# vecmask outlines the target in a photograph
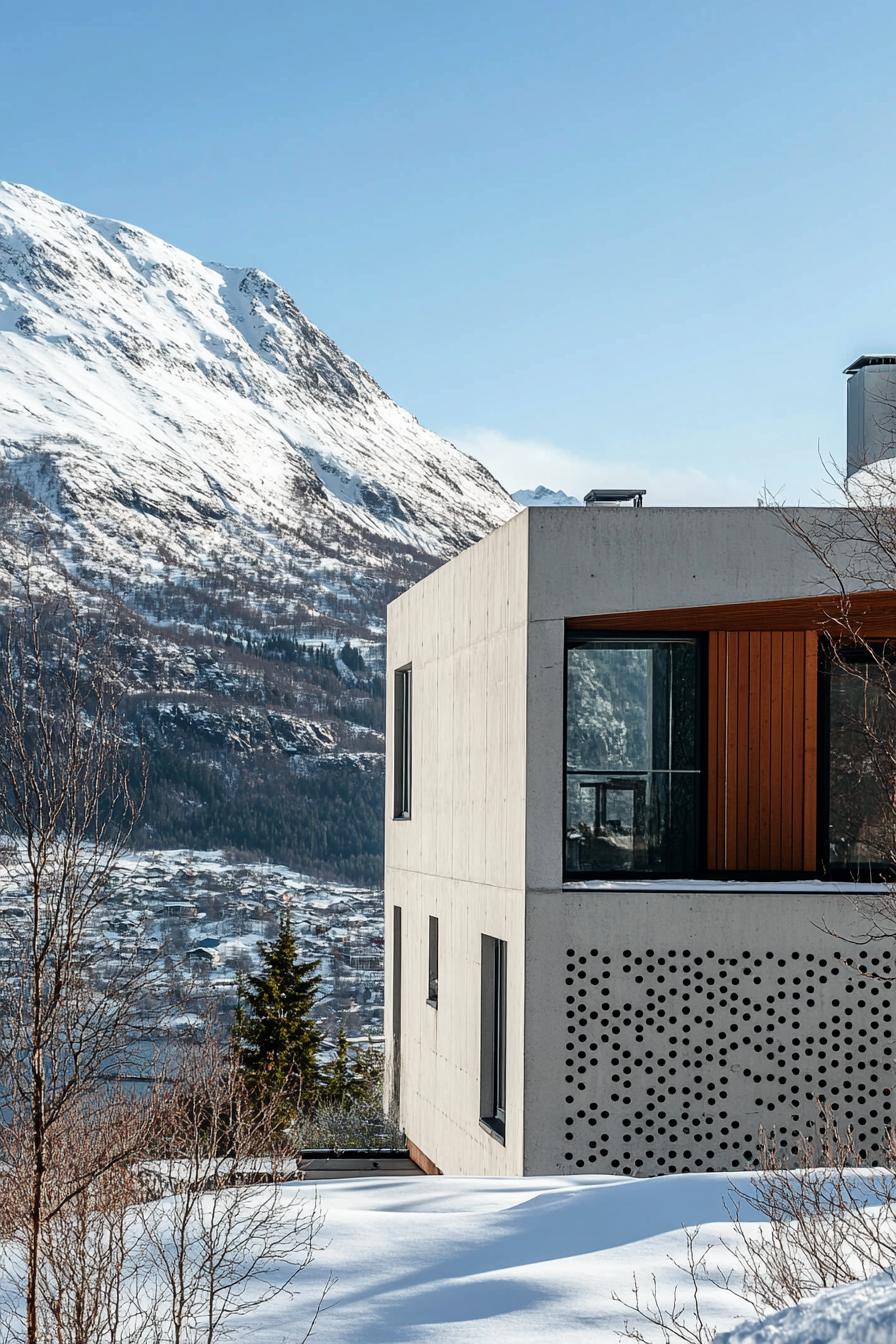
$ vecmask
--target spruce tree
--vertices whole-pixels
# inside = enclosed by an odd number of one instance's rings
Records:
[[[281,915],[277,937],[272,943],[261,945],[262,968],[259,973],[248,977],[242,990],[234,1032],[242,1068],[248,1084],[265,1098],[280,1097],[292,1111],[313,1109],[318,1099],[322,1082],[317,1056],[324,1035],[311,1014],[319,988],[318,961],[302,961],[292,927],[290,910],[287,906]]]
[[[326,1069],[322,1097],[328,1104],[342,1108],[361,1099],[363,1091],[363,1085],[351,1055],[348,1041],[344,1028],[340,1027],[334,1056]]]

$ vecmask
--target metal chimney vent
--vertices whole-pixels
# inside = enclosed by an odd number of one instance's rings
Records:
[[[861,355],[843,371],[847,377],[847,478],[857,471],[881,461],[896,457],[896,355],[892,354]]]
[[[642,508],[643,498],[647,493],[646,489],[593,489],[586,494],[584,503],[589,506],[616,504],[631,502],[635,508]]]

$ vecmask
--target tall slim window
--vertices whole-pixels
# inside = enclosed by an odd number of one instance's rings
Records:
[[[699,718],[700,645],[695,638],[638,639],[585,637],[569,641],[567,652],[565,831],[565,869],[568,875],[598,875],[602,873],[685,874],[696,869],[701,780]]]
[[[828,781],[828,856],[831,867],[860,871],[884,868],[893,863],[896,784],[896,664],[887,659],[885,649],[847,652],[829,666]]]
[[[506,971],[507,945],[505,941],[482,935],[481,1004],[480,1115],[482,1122],[500,1138],[504,1137],[506,1118]]]
[[[395,818],[409,818],[411,814],[412,684],[412,674],[410,666],[394,672],[394,795],[393,814]]]
[[[439,919],[430,915],[428,922],[428,967],[427,990],[427,1003],[434,1008],[438,1008],[439,982]]]
[[[392,1065],[390,1103],[391,1114],[397,1118],[399,1114],[401,1097],[401,1047],[402,1023],[402,908],[394,905],[392,915]]]

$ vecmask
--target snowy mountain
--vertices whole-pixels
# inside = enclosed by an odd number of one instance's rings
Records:
[[[583,501],[564,492],[552,490],[542,484],[531,490],[522,490],[514,492],[512,496],[513,500],[522,507],[583,507]]]
[[[511,516],[517,506],[484,467],[418,423],[299,311],[292,298],[261,271],[206,264],[136,227],[91,215],[23,186],[0,184],[0,458],[3,547],[22,562],[37,520],[49,537],[54,561],[86,589],[114,588],[133,614],[135,712],[147,718],[159,742],[197,768],[168,801],[175,831],[209,812],[209,788],[220,783],[222,753],[286,760],[317,758],[322,770],[340,761],[378,775],[382,687],[377,685],[385,603],[401,588]],[[160,794],[150,812],[158,829],[165,808]],[[195,840],[238,843],[234,836],[201,834]]]
[[[0,185],[0,442],[12,476],[115,565],[131,570],[133,543],[159,548],[162,536],[177,560],[190,560],[216,543],[219,534],[274,529],[284,537],[321,535],[328,526],[375,535],[441,558],[476,538],[513,512],[504,491],[483,467],[421,425],[302,315],[290,297],[261,271],[207,265],[137,228],[89,215],[23,186]],[[99,521],[82,505],[101,499],[110,511]]]

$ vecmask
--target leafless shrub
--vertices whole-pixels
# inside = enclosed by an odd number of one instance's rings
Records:
[[[763,1170],[753,1178],[747,1191],[731,1199],[735,1232],[734,1252],[743,1272],[745,1294],[761,1308],[775,1310],[791,1305],[826,1288],[864,1279],[877,1272],[891,1273],[896,1262],[896,1174],[891,1167],[896,1156],[893,1133],[888,1136],[888,1166],[862,1168],[852,1131],[838,1131],[829,1115],[825,1116],[820,1140],[803,1140],[796,1170],[785,1169],[772,1142],[765,1139],[759,1156]],[[762,1220],[758,1232],[741,1218],[742,1209],[748,1208]]]
[[[398,1149],[404,1147],[404,1134],[399,1124],[383,1112],[382,1107],[365,1100],[358,1100],[339,1105],[325,1102],[319,1105],[313,1113],[300,1116],[293,1130],[297,1146],[301,1149],[371,1150],[378,1149]]]
[[[270,1116],[242,1090],[234,1060],[210,1047],[166,1075],[171,1081],[140,1095],[117,1084],[145,1050],[145,1008],[156,967],[140,955],[109,949],[103,926],[117,905],[118,862],[128,846],[143,800],[146,773],[120,711],[125,680],[118,662],[115,611],[86,612],[62,584],[51,597],[36,594],[25,580],[3,585],[0,578],[0,881],[5,907],[0,913],[0,1226],[9,1296],[2,1315],[13,1339],[34,1344],[219,1344],[232,1317],[292,1286],[310,1258],[320,1218],[314,1201],[300,1202],[282,1186],[288,1155],[272,1147]],[[271,1183],[251,1192],[233,1184],[263,1175]],[[160,1162],[174,1194],[157,1199]]]
[[[132,1232],[132,1207],[146,1192],[135,1161],[146,1149],[153,1131],[151,1098],[113,1090],[67,1110],[64,1122],[53,1125],[46,1144],[41,1237],[34,1311],[39,1338],[49,1344],[141,1344],[141,1336],[134,1331],[133,1305],[140,1288],[140,1267]],[[14,1339],[26,1338],[28,1325],[27,1264],[32,1242],[33,1186],[31,1134],[27,1126],[7,1125],[3,1132],[3,1180],[0,1184],[0,1212],[7,1278],[13,1290],[2,1315],[15,1326]]]
[[[832,741],[831,771],[849,782],[843,794],[854,798],[856,824],[860,826],[869,877],[875,868],[892,868],[896,862],[896,649],[892,609],[883,609],[869,594],[896,590],[896,473],[893,462],[879,462],[844,481],[831,463],[828,468],[829,503],[835,507],[810,511],[792,509],[770,498],[769,502],[781,524],[815,561],[819,572],[820,617],[827,662],[836,675],[841,704],[837,707],[845,734],[839,750]],[[858,898],[864,912],[869,914],[868,937],[892,937],[896,929],[896,903],[890,894],[883,899]],[[895,407],[889,407],[889,415],[896,426]]]
[[[0,1148],[12,1166],[17,1199],[16,1230],[24,1247],[25,1339],[37,1344],[48,1288],[44,1278],[52,1219],[70,1215],[92,1185],[128,1156],[131,1135],[116,1125],[106,1129],[109,1142],[122,1138],[125,1148],[100,1154],[74,1138],[86,1136],[85,1115],[112,1106],[107,1090],[134,1039],[141,994],[148,972],[146,964],[125,956],[112,963],[99,932],[102,915],[114,904],[114,874],[139,812],[146,777],[122,731],[113,617],[85,614],[67,589],[55,597],[38,596],[25,581],[7,589],[0,631],[0,882],[15,911],[0,916],[0,934],[5,962],[0,983],[0,1101],[5,1119]],[[73,1143],[81,1148],[78,1164],[69,1160]]]
[[[729,1297],[731,1306],[758,1318],[799,1302],[822,1290],[884,1273],[896,1276],[896,1138],[890,1133],[886,1167],[862,1168],[853,1132],[838,1130],[830,1114],[822,1111],[816,1135],[803,1139],[796,1169],[785,1168],[773,1135],[763,1137],[759,1157],[761,1167],[744,1186],[733,1186],[727,1203],[733,1226],[731,1237],[698,1249],[699,1229],[686,1231],[687,1249],[684,1263],[670,1261],[686,1284],[665,1300],[654,1277],[648,1290],[635,1277],[630,1298],[614,1297],[632,1314],[619,1336],[640,1343],[710,1344],[716,1330],[707,1322],[707,1297]]]
[[[152,1317],[159,1322],[158,1344],[221,1344],[235,1318],[282,1294],[294,1294],[298,1277],[311,1261],[322,1220],[316,1196],[301,1199],[283,1182],[299,1174],[299,1164],[277,1121],[283,1100],[273,1094],[261,1100],[249,1095],[235,1055],[209,1040],[198,1055],[191,1056],[189,1077],[163,1100],[158,1118],[160,1154],[146,1171],[174,1196],[139,1207],[140,1233],[155,1288]],[[320,1308],[319,1302],[313,1307],[309,1329]]]
[[[39,1312],[42,1339],[60,1344],[139,1344],[140,1336],[134,1309],[143,1285],[143,1272],[134,1228],[133,1205],[143,1194],[136,1167],[121,1156],[127,1146],[135,1153],[145,1149],[151,1108],[123,1100],[123,1105],[84,1115],[70,1136],[65,1155],[56,1155],[53,1169],[65,1171],[65,1182],[57,1206],[48,1219],[42,1252]],[[89,1181],[77,1175],[84,1168],[90,1173]]]
[[[657,1340],[665,1344],[711,1344],[716,1332],[704,1317],[703,1298],[705,1287],[716,1282],[709,1266],[710,1246],[698,1251],[700,1228],[686,1230],[686,1251],[684,1264],[670,1258],[670,1263],[683,1277],[687,1286],[683,1293],[676,1285],[668,1303],[663,1300],[656,1276],[652,1275],[649,1289],[644,1289],[634,1274],[630,1300],[614,1294],[612,1298],[632,1312],[634,1319],[627,1321],[619,1337],[641,1344],[654,1344]]]

